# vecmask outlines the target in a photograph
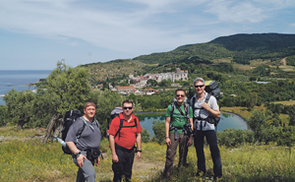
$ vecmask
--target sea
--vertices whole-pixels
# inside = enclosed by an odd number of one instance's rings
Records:
[[[0,105],[5,105],[5,103],[2,96],[7,93],[12,89],[15,89],[16,91],[27,90],[33,90],[36,88],[33,86],[29,86],[28,84],[37,82],[41,79],[47,78],[48,76],[51,72],[51,70],[0,70]]]

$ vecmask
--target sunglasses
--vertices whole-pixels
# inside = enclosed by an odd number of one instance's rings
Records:
[[[195,85],[195,88],[199,88],[198,87],[200,88],[204,86],[205,85]]]
[[[131,110],[133,107],[123,107],[124,110],[128,110],[127,109]]]
[[[176,97],[185,97],[185,95],[176,95]]]

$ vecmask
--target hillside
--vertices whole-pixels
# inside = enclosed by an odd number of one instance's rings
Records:
[[[185,45],[178,47],[172,51],[160,53],[153,53],[149,55],[143,55],[127,60],[116,60],[104,63],[96,63],[85,65],[90,68],[93,76],[93,82],[97,83],[106,81],[107,79],[114,80],[125,78],[130,74],[143,74],[149,72],[164,72],[171,71],[172,68],[182,63],[197,65],[201,63],[207,64],[216,63],[231,63],[235,68],[243,70],[250,70],[262,64],[264,65],[277,66],[287,66],[280,62],[287,59],[286,64],[293,66],[295,65],[295,35],[289,34],[283,34],[269,33],[267,34],[238,34],[229,36],[219,37],[207,43],[202,43]],[[287,71],[293,71],[293,67],[288,67]],[[240,64],[244,65],[241,68]]]

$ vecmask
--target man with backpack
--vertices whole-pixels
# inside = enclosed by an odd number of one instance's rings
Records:
[[[197,175],[200,175],[200,172],[206,173],[205,159],[204,152],[204,138],[205,136],[210,148],[211,155],[214,165],[213,169],[215,178],[219,178],[222,177],[222,167],[220,154],[217,142],[215,127],[216,127],[213,122],[214,118],[220,118],[220,113],[216,98],[205,91],[205,82],[203,78],[198,77],[194,80],[194,84],[196,93],[191,99],[191,104],[193,109],[194,115],[194,143],[196,150],[198,160],[197,161],[198,171]]]
[[[100,162],[100,153],[99,149],[100,147],[101,133],[98,121],[94,117],[96,111],[95,104],[91,102],[87,102],[84,107],[83,112],[84,110],[84,115],[76,120],[70,127],[66,137],[65,141],[68,147],[72,153],[73,160],[75,164],[79,167],[77,174],[76,182],[84,182],[85,180],[88,182],[95,182],[95,175],[94,164],[96,160],[98,166]]]
[[[126,181],[131,181],[132,171],[132,167],[134,160],[134,155],[136,151],[136,158],[140,160],[141,154],[141,134],[142,129],[140,125],[139,120],[133,113],[133,102],[130,100],[125,100],[122,104],[123,112],[116,117],[112,120],[108,131],[109,135],[109,142],[112,154],[112,159],[113,163],[112,167],[114,174],[113,182],[121,181],[124,176]],[[135,152],[135,142],[137,144],[137,148]]]
[[[173,168],[173,163],[177,148],[179,144],[179,162],[178,167],[182,166],[186,166],[186,158],[188,147],[192,145],[192,143],[193,115],[192,109],[189,104],[185,102],[186,97],[185,90],[180,88],[175,91],[175,98],[176,102],[174,102],[170,105],[168,107],[166,111],[165,133],[166,137],[165,141],[167,145],[166,157],[165,168],[163,174],[164,179],[168,177],[172,174]]]

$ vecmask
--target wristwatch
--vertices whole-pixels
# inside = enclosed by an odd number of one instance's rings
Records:
[[[141,154],[142,150],[138,150],[135,152],[140,152]]]
[[[80,151],[75,154],[77,159],[81,153],[81,151]]]

